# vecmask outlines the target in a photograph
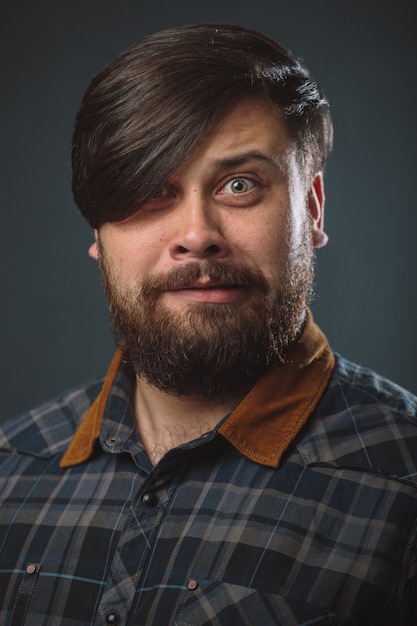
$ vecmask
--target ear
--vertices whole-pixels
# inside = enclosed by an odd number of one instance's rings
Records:
[[[95,240],[93,244],[89,247],[88,253],[90,257],[96,260],[100,259],[99,258],[99,251],[97,242],[98,240],[98,234],[97,230],[94,230],[94,234]]]
[[[312,233],[312,240],[313,246],[319,248],[327,244],[328,238],[327,234],[324,231],[324,207],[325,199],[323,177],[322,173],[318,172],[314,177],[310,188],[308,192],[308,207],[311,215]]]

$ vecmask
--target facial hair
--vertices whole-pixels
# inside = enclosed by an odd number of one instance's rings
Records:
[[[138,376],[152,386],[169,394],[195,396],[207,402],[218,402],[245,392],[253,385],[269,364],[279,361],[285,362],[285,348],[299,336],[312,291],[313,273],[313,257],[309,235],[302,246],[288,255],[287,266],[280,271],[281,279],[278,283],[268,280],[258,268],[237,266],[229,262],[213,260],[187,262],[165,274],[145,275],[136,287],[126,287],[113,271],[100,244],[100,265],[104,289],[109,303],[113,332],[126,361],[130,363]],[[184,312],[173,310],[161,302],[161,294],[167,290],[186,288],[191,283],[204,277],[216,283],[248,289],[249,297],[242,304],[191,303]]]

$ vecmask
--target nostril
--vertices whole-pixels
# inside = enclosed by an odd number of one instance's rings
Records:
[[[215,244],[211,244],[211,245],[207,247],[204,251],[204,253],[209,254],[216,254],[220,251],[220,247],[219,246]],[[189,249],[185,247],[180,245],[177,249],[180,254],[184,254],[190,252],[190,250]]]
[[[213,244],[206,248],[206,252],[211,253],[217,253],[220,251],[220,247],[218,245],[214,244]]]

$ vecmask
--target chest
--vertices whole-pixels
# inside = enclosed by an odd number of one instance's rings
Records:
[[[5,624],[39,624],[46,618],[61,626],[96,624],[255,624],[278,624],[329,623],[375,624],[375,611],[380,610],[380,620],[392,607],[410,557],[407,548],[417,509],[409,493],[384,477],[322,467],[306,467],[294,456],[278,470],[263,467],[236,456],[194,454],[187,459],[174,459],[145,476],[127,457],[104,458],[86,474],[82,468],[59,474],[51,468],[37,481],[32,469],[5,499],[1,510],[0,593]]]

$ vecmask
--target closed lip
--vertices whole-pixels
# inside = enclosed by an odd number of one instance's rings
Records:
[[[218,281],[213,281],[209,279],[205,280],[204,279],[200,279],[170,290],[171,291],[187,290],[196,289],[208,289],[223,288],[227,289],[236,288],[242,288],[246,285],[239,284],[235,284],[224,282]]]
[[[171,294],[172,297],[187,301],[191,303],[212,304],[227,304],[238,303],[246,300],[248,293],[248,287],[233,283],[229,283],[222,281],[204,280],[198,279],[180,287],[176,287],[165,291],[166,295]]]

